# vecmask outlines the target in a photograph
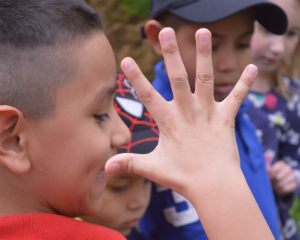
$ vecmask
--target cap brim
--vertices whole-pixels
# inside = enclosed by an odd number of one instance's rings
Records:
[[[262,0],[240,1],[242,0],[230,0],[230,4],[224,4],[224,1],[228,1],[228,0],[216,0],[214,5],[211,2],[211,0],[201,0],[196,2],[185,5],[175,9],[170,10],[170,12],[184,19],[192,22],[201,23],[211,23],[216,22],[231,16],[237,13],[250,8],[255,8],[256,12],[256,20],[270,32],[279,35],[285,33],[287,26],[288,21],[285,12],[278,6],[272,3]],[[221,3],[218,5],[218,1]]]

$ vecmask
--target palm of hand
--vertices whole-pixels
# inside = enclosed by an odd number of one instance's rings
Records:
[[[151,153],[146,155],[124,154],[115,156],[106,163],[106,172],[127,172],[141,175],[164,186],[168,187],[185,196],[189,196],[197,186],[204,195],[213,188],[215,178],[219,178],[222,172],[235,168],[239,168],[239,156],[235,140],[234,125],[235,117],[253,82],[257,72],[256,68],[252,66],[247,67],[238,83],[226,99],[219,103],[215,102],[213,94],[213,70],[211,56],[211,33],[203,28],[196,33],[197,57],[197,68],[195,94],[191,93],[186,72],[180,56],[173,30],[168,28],[161,31],[160,38],[161,45],[174,97],[173,101],[167,102],[158,94],[144,76],[131,58],[124,59],[122,63],[122,69],[132,84],[139,97],[155,120],[160,130],[160,137],[158,147]]]

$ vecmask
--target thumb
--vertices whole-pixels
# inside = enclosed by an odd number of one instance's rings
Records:
[[[108,173],[131,173],[143,176],[143,177],[148,178],[149,173],[152,173],[151,160],[150,154],[139,154],[125,153],[123,154],[118,154],[114,156],[108,160],[105,166],[105,171]]]

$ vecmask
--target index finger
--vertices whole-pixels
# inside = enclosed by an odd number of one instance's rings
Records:
[[[167,113],[169,108],[167,107],[167,103],[162,97],[154,88],[151,84],[145,77],[133,59],[129,58],[126,58],[121,62],[121,66],[123,71],[135,90],[136,93],[141,101],[158,124],[162,118],[162,112]]]

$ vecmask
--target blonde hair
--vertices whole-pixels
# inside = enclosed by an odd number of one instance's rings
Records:
[[[290,60],[286,61],[284,65],[284,73],[290,76],[299,80],[300,80],[300,39],[295,50]],[[300,0],[299,3],[300,5]]]
[[[294,79],[300,80],[300,38],[293,54],[290,59],[285,60],[278,68],[276,74],[276,81],[274,82],[275,81],[270,82],[271,88],[281,96],[288,99],[291,94],[291,90],[290,90],[289,86],[286,86],[283,75],[286,75]],[[291,0],[299,4],[300,6],[300,0]]]

